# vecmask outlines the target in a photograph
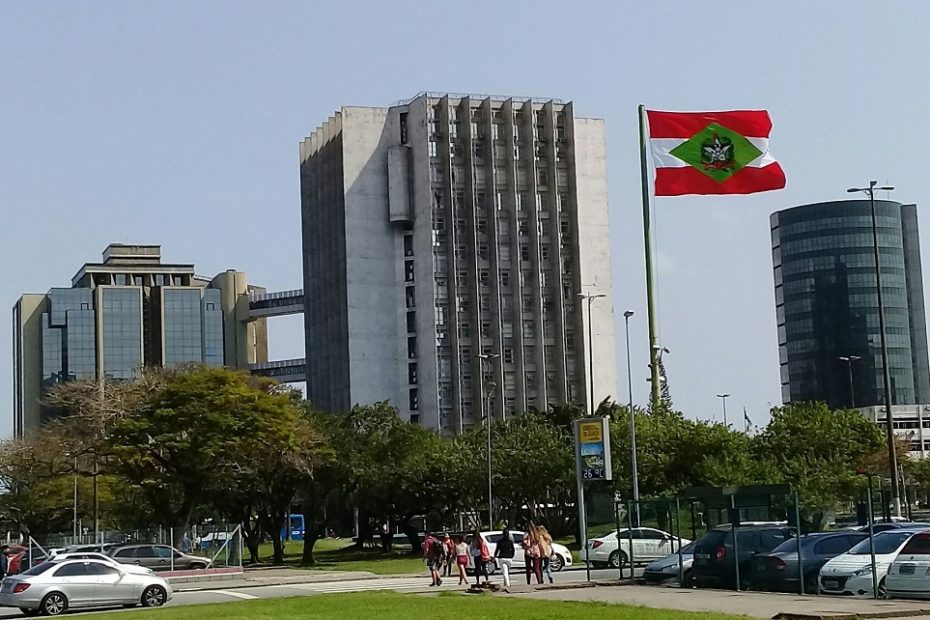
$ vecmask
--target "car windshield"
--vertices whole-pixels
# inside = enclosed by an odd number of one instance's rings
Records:
[[[58,566],[58,564],[51,562],[43,562],[19,574],[26,576],[34,576],[42,574],[54,567]]]
[[[898,548],[903,543],[915,533],[911,532],[898,530],[880,533],[874,537],[874,552],[877,554],[889,554],[895,552]],[[854,555],[868,555],[871,553],[870,546],[870,540],[866,538],[849,550],[847,554]]]

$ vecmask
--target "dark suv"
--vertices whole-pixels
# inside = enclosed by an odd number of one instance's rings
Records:
[[[736,584],[736,570],[737,560],[733,542],[733,531],[730,525],[721,525],[706,532],[695,544],[692,571],[695,586],[702,588],[734,588]],[[756,554],[770,551],[786,541],[796,536],[795,528],[789,526],[769,524],[767,525],[743,525],[736,527],[738,560],[741,590],[749,583],[751,558]]]

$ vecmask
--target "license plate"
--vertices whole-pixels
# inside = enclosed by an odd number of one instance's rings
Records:
[[[913,575],[915,572],[915,564],[901,564],[899,573],[903,575]]]
[[[839,589],[839,582],[836,580],[828,579],[824,579],[822,582],[824,588],[831,589]]]
[[[702,560],[709,560],[710,558],[710,554],[704,553],[699,553],[694,555],[695,559]]]

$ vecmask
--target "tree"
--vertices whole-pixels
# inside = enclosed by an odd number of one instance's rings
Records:
[[[791,484],[799,493],[803,505],[811,512],[822,512],[847,503],[857,494],[862,482],[855,472],[865,464],[867,457],[882,446],[882,434],[879,427],[854,410],[831,410],[823,403],[800,403],[772,409],[772,418],[761,434],[754,438],[753,455],[757,460],[770,462],[776,481]]]

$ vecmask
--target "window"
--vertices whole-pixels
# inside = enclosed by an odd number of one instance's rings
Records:
[[[481,286],[488,286],[490,279],[490,275],[488,270],[479,270],[479,282]]]
[[[846,536],[830,536],[818,542],[814,546],[814,553],[817,555],[837,555],[846,551],[851,547],[850,542]]]
[[[478,254],[481,259],[488,259],[489,253],[489,248],[488,244],[480,244],[478,247]]]
[[[408,259],[405,263],[405,282],[414,282],[414,261]]]
[[[406,308],[410,309],[415,307],[415,287],[411,286],[407,286],[405,295],[406,301]]]
[[[407,125],[408,113],[404,112],[399,114],[399,120],[400,138],[401,144],[406,144],[408,139],[407,130]]]
[[[412,363],[408,364],[408,383],[413,384],[418,384],[418,373],[417,362]]]
[[[154,547],[157,557],[166,559],[170,559],[172,555],[172,548],[165,546],[157,546]]]
[[[530,253],[529,246],[521,243],[520,248],[520,257],[522,261],[530,261]]]
[[[771,548],[773,549],[789,538],[790,534],[784,530],[776,529],[766,529],[759,532],[760,544],[763,548]]]
[[[513,352],[513,348],[509,347],[505,347],[503,353],[503,358],[505,363],[513,363],[514,359]]]
[[[416,315],[415,311],[408,311],[406,317],[407,331],[408,333],[416,331]]]
[[[127,549],[122,549],[118,551],[114,554],[114,557],[119,558],[129,558],[134,556],[135,548],[129,548]]]
[[[641,531],[643,539],[658,540],[665,540],[669,537],[665,533],[660,531],[646,528],[642,528]]]
[[[510,271],[501,271],[500,276],[501,281],[501,285],[505,287],[510,287]]]
[[[52,576],[55,577],[65,577],[84,576],[88,574],[85,562],[74,562],[76,563],[66,564],[55,571]]]
[[[411,336],[407,338],[408,354],[408,358],[416,358],[417,354],[417,340],[416,336]]]
[[[418,410],[418,388],[414,388],[409,390],[409,408],[412,412]]]
[[[406,257],[410,257],[414,255],[413,248],[413,234],[405,234],[403,242],[404,244],[404,254]]]

